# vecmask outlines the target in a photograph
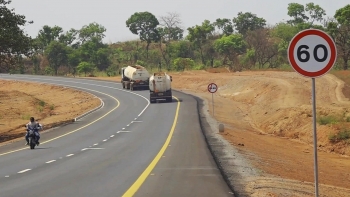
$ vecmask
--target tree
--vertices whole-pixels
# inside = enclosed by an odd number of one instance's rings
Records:
[[[307,20],[310,19],[306,16],[305,11],[305,6],[298,3],[289,3],[288,6],[288,16],[292,17],[294,19],[286,21],[290,24],[292,24],[294,25],[302,23]]]
[[[50,64],[50,66],[54,71],[55,75],[58,75],[58,70],[60,66],[69,64],[68,63],[68,51],[65,44],[64,46],[64,44],[57,41],[52,41],[48,46],[46,50],[45,49],[45,54],[47,57]]]
[[[141,41],[145,41],[147,43],[146,47],[147,57],[148,60],[148,55],[149,47],[150,43],[154,42],[158,42],[160,40],[160,36],[156,26],[160,25],[158,20],[152,13],[148,12],[136,12],[126,21],[126,25],[133,34],[138,35],[139,35]]]
[[[233,25],[230,19],[222,18],[224,19],[218,18],[213,24],[219,29],[221,30],[223,35],[228,35],[232,34],[234,30],[233,29]]]
[[[334,16],[335,20],[337,21],[330,21],[328,24],[327,29],[333,38],[337,46],[338,56],[342,59],[343,63],[343,69],[346,70],[348,69],[348,63],[350,59],[350,4],[349,4],[337,10]]]
[[[51,44],[50,43],[54,41],[58,41],[59,38],[63,32],[63,30],[61,27],[57,26],[51,27],[47,25],[45,25],[39,32],[37,38],[42,55],[47,47]]]
[[[32,46],[32,42],[33,44],[32,38],[25,34],[24,33],[21,27],[27,24],[31,24],[34,22],[26,20],[24,15],[19,15],[14,12],[14,9],[8,9],[6,6],[10,4],[12,1],[0,0],[0,59],[0,72],[3,71],[10,72],[8,71],[13,70],[18,59],[22,58],[22,55],[29,56],[33,53]]]
[[[77,69],[79,73],[84,72],[85,74],[85,78],[86,76],[86,75],[88,72],[92,72],[93,71],[95,67],[92,63],[86,62],[81,62],[77,67]]]
[[[88,25],[83,26],[79,31],[79,37],[82,44],[86,43],[84,42],[90,41],[95,38],[96,39],[101,42],[103,41],[101,40],[105,37],[104,33],[106,32],[106,28],[103,26],[99,24],[94,22],[95,23],[91,23]]]
[[[180,27],[182,22],[181,21],[180,16],[179,14],[170,12],[168,15],[160,17],[160,23],[161,27],[157,28],[162,42],[159,42],[159,45],[162,56],[166,64],[167,68],[170,68],[171,56],[171,47],[169,46],[171,41],[178,41],[182,39],[184,30]]]
[[[58,39],[60,42],[66,44],[67,46],[71,46],[72,48],[77,49],[79,47],[80,43],[81,42],[77,41],[77,38],[79,31],[72,28],[71,29],[63,34],[60,35]]]
[[[183,38],[183,34],[184,30],[181,27],[182,22],[178,13],[173,12],[169,12],[168,15],[160,17],[160,25],[161,27],[157,29],[161,32],[162,38],[163,41],[168,43],[169,42],[175,40],[180,40]]]
[[[265,28],[263,29],[259,29],[252,31],[248,32],[247,36],[246,37],[246,41],[250,48],[254,49],[254,55],[255,59],[259,64],[259,68],[263,68],[264,65],[268,63],[274,63],[271,61],[277,54],[278,56],[278,45],[275,44],[271,38],[270,29]],[[270,67],[274,66],[270,64]]]
[[[189,58],[176,58],[174,61],[174,65],[176,70],[178,71],[182,70],[183,71],[186,69],[191,69],[195,64],[193,60]]]
[[[241,68],[238,64],[235,68],[234,65],[238,63],[237,58],[237,57],[245,52],[246,44],[241,34],[233,34],[228,36],[223,36],[223,37],[215,41],[214,46],[215,50],[220,54],[224,55],[224,64],[228,64],[231,70],[236,70],[240,71]],[[228,60],[230,61],[228,63],[227,59]]]
[[[244,36],[245,36],[248,31],[251,31],[262,28],[266,25],[266,21],[264,18],[260,18],[256,16],[256,15],[249,12],[244,13],[240,12],[239,12],[237,17],[233,18],[233,22],[236,30],[241,34]]]
[[[188,34],[187,39],[193,43],[199,50],[201,56],[202,64],[205,64],[205,58],[203,52],[203,45],[213,36],[213,32],[215,29],[215,27],[211,24],[209,20],[205,20],[202,24],[201,26],[196,25],[195,27],[191,27],[186,30],[188,30]]]
[[[109,59],[108,61],[109,54],[108,45],[105,44],[100,41],[99,38],[94,37],[94,38],[83,43],[79,49],[80,51],[82,61],[89,62],[97,66],[97,68],[101,70],[105,70],[109,65]]]
[[[306,29],[311,27],[321,29],[323,28],[319,25],[316,25],[315,22],[319,22],[323,21],[323,18],[326,14],[325,10],[318,5],[311,3],[306,4],[306,6],[302,5],[298,3],[292,3],[288,4],[288,15],[294,19],[292,19],[287,21],[288,23],[298,27],[300,31],[301,30]]]

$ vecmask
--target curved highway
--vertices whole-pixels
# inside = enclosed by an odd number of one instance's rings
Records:
[[[27,196],[39,197],[44,196],[56,197],[69,196],[144,196],[165,196],[169,197],[188,196],[232,196],[232,192],[224,181],[206,145],[199,123],[195,99],[184,94],[174,93],[175,98],[172,103],[164,103],[150,104],[148,99],[149,91],[133,91],[123,90],[120,84],[112,82],[58,77],[0,74],[0,79],[29,81],[59,85],[79,89],[93,94],[101,98],[104,104],[102,108],[71,124],[41,134],[41,144],[34,151],[24,146],[25,140],[0,147],[0,196],[8,197]]]

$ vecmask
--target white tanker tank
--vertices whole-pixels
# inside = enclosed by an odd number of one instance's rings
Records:
[[[172,91],[171,87],[172,77],[164,72],[157,72],[150,76],[149,80],[150,100],[151,103],[155,103],[157,99],[164,99],[168,102],[172,102]]]
[[[136,66],[131,66],[123,67],[121,70],[121,78],[122,76],[121,82],[124,89],[128,89],[132,90],[137,89],[148,89],[149,87],[149,73],[146,68],[143,67],[139,65],[134,65]]]

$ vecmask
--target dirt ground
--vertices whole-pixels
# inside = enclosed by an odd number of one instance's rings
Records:
[[[188,71],[176,73],[170,73],[173,77],[172,87],[178,90],[189,91],[211,102],[211,95],[207,90],[208,84],[214,82],[220,87],[214,95],[214,117],[226,126],[224,137],[243,153],[256,167],[266,174],[262,177],[251,177],[251,181],[247,186],[247,190],[251,191],[252,196],[314,196],[314,175],[311,91],[311,79],[303,77],[294,72],[261,71],[232,73],[224,73],[215,71]],[[343,93],[344,82],[333,75],[329,74],[316,79],[316,93],[317,117],[332,116],[336,120],[335,124],[317,125],[320,195],[336,197],[343,196],[350,196],[350,141],[330,143],[329,136],[349,127],[350,103]],[[120,81],[119,77],[101,78],[99,79]]]
[[[87,93],[72,89],[44,84],[39,84],[15,81],[0,80],[0,141],[1,145],[11,142],[20,140],[24,140],[25,130],[24,125],[29,122],[29,118],[32,116],[36,118],[42,125],[43,123],[44,130],[51,128],[59,123],[68,122],[80,115],[100,105],[100,100],[96,97]]]

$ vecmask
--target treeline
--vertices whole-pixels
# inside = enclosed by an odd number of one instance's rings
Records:
[[[117,75],[119,67],[137,64],[142,65],[150,69],[161,69],[181,71],[187,69],[201,69],[213,67],[226,67],[233,71],[239,71],[253,69],[289,67],[287,53],[288,44],[295,34],[304,29],[313,28],[324,30],[332,36],[337,46],[338,58],[335,68],[347,70],[349,65],[350,53],[350,4],[338,9],[332,17],[327,17],[324,9],[313,3],[303,5],[296,3],[289,3],[286,12],[291,19],[274,25],[268,25],[265,19],[249,12],[243,13],[241,12],[231,19],[225,18],[220,18],[215,21],[204,20],[202,24],[187,28],[189,34],[185,37],[180,16],[176,13],[169,13],[158,18],[149,12],[136,12],[126,20],[126,27],[134,34],[139,35],[139,40],[106,44],[102,42],[106,28],[99,24],[93,23],[85,26],[78,30],[72,29],[65,31],[59,26],[45,26],[39,32],[36,38],[30,40],[30,45],[24,44],[22,52],[27,57],[17,56],[15,66],[11,67],[0,59],[0,69],[13,72],[41,74],[53,74],[82,73],[91,75],[101,70],[109,76]]]

